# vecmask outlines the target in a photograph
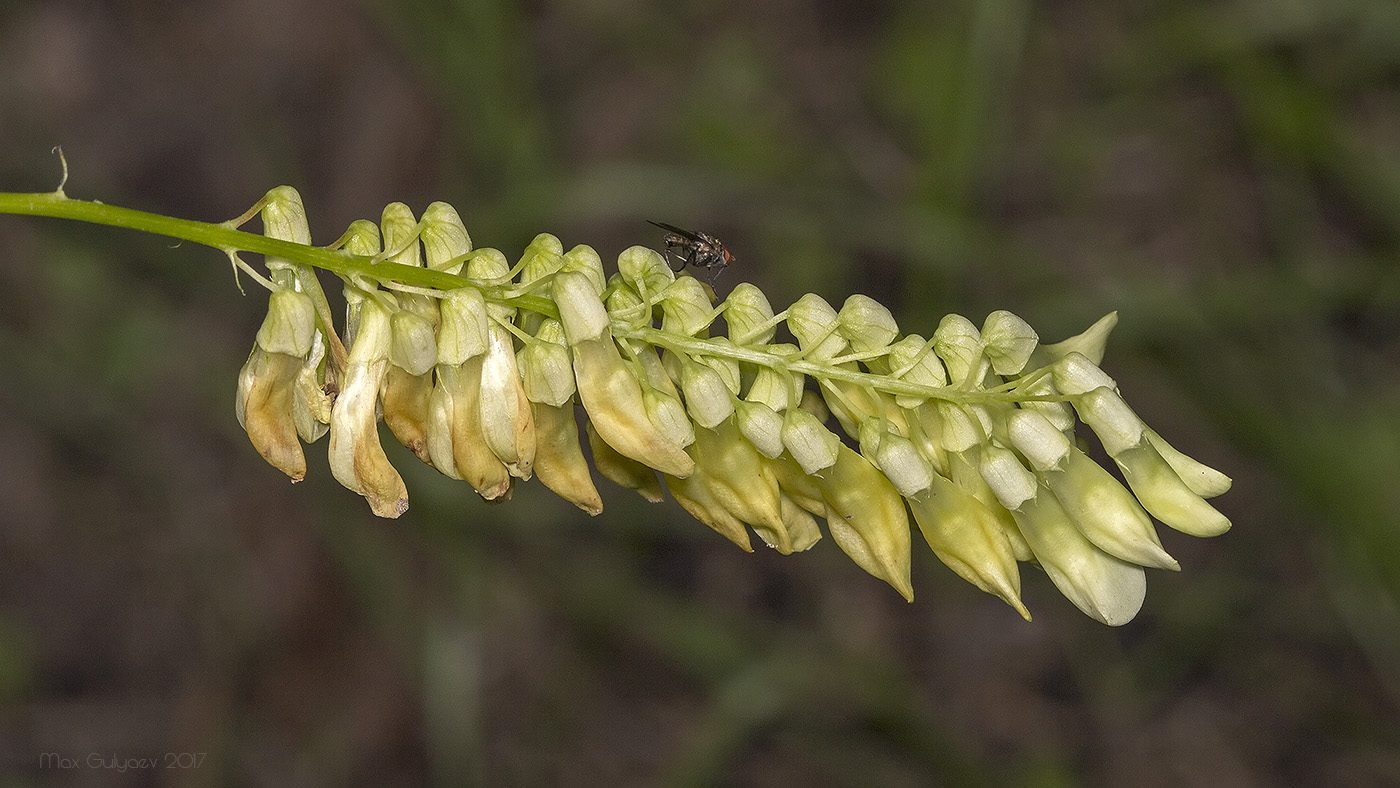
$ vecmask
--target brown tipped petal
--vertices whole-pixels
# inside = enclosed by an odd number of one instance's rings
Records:
[[[305,477],[306,466],[293,415],[293,398],[296,378],[302,363],[299,358],[279,353],[269,353],[256,346],[240,374],[236,410],[240,422],[245,428],[253,445],[269,464],[287,474],[295,483]]]

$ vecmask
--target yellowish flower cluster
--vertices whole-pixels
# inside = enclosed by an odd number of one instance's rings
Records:
[[[1151,518],[1194,536],[1221,535],[1230,522],[1204,500],[1228,490],[1230,479],[1174,450],[1136,416],[1099,365],[1115,316],[1109,315],[1079,337],[1043,346],[1030,326],[1009,312],[993,312],[980,328],[959,315],[946,316],[930,338],[900,332],[888,309],[866,296],[851,296],[839,310],[810,293],[779,314],[753,285],[739,284],[721,304],[696,278],[675,275],[656,251],[636,246],[620,254],[617,273],[607,278],[597,252],[540,234],[513,268],[496,249],[474,249],[455,209],[435,202],[418,218],[397,202],[385,209],[380,223],[356,222],[332,248],[373,261],[376,276],[346,275],[344,345],[309,267],[269,257],[270,310],[238,382],[237,414],[259,453],[296,481],[306,474],[302,447],[329,432],[330,465],[337,480],[365,497],[376,515],[395,518],[408,509],[406,485],[381,448],[377,422],[382,418],[399,441],[444,475],[467,481],[485,500],[509,496],[516,481],[538,476],[551,490],[594,515],[603,508],[580,442],[575,405],[581,405],[594,466],[603,476],[658,502],[667,489],[685,510],[747,551],[751,531],[783,554],[807,549],[821,538],[820,517],[836,543],[860,566],[912,599],[910,513],[935,555],[966,580],[1029,615],[1020,599],[1019,562],[1037,563],[1076,607],[1105,624],[1120,625],[1134,618],[1145,596],[1145,567],[1179,569],[1159,541]],[[260,203],[267,235],[306,246],[311,239],[297,192],[280,186]],[[1081,420],[1096,434],[1129,486],[1089,458],[1074,430]],[[404,283],[403,265],[457,275],[461,286],[430,289]],[[710,335],[722,317],[728,336]]]

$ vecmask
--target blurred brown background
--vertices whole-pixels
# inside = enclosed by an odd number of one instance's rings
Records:
[[[1032,624],[916,550],[913,605],[855,567],[828,539],[805,555],[744,554],[669,503],[652,507],[609,485],[604,515],[591,520],[534,483],[494,507],[396,450],[414,505],[401,521],[381,521],[330,479],[319,443],[306,482],[294,488],[253,451],[232,417],[233,384],[267,302],[239,294],[219,253],[114,229],[0,215],[0,771],[4,785],[1057,786],[1400,786],[1400,295],[1400,5],[1384,0],[822,2],[721,3],[253,0],[128,3],[49,0],[0,7],[0,190],[47,191],[58,183],[57,144],[73,169],[68,194],[205,221],[232,218],[278,183],[303,192],[318,244],[394,200],[457,205],[477,243],[516,255],[537,231],[597,247],[607,261],[631,243],[660,244],[650,218],[717,233],[741,259],[719,284],[755,281],[779,308],[811,290],[837,303],[854,291],[881,298],[909,331],[930,332],[944,313],[1012,309],[1053,342],[1114,309],[1123,317],[1104,364],[1140,413],[1179,447],[1234,476],[1235,489],[1217,502],[1236,528],[1214,541],[1162,534],[1184,572],[1150,574],[1147,605],[1131,625],[1109,630],[1079,614],[1036,569],[1023,571]],[[117,769],[139,757],[159,768]]]

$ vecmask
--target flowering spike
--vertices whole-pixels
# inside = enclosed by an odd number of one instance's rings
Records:
[[[819,539],[821,516],[837,544],[863,568],[911,597],[910,511],[935,555],[971,584],[997,595],[1024,615],[1017,561],[1036,561],[1074,605],[1114,626],[1132,618],[1143,602],[1145,567],[1178,568],[1159,542],[1152,517],[1184,533],[1208,537],[1228,530],[1230,520],[1204,500],[1229,490],[1230,478],[1178,452],[1138,417],[1101,365],[1115,313],[1076,337],[1044,346],[1029,324],[1007,311],[992,312],[979,327],[957,314],[944,318],[930,338],[901,334],[891,312],[869,296],[851,296],[838,311],[813,293],[777,312],[758,288],[740,282],[717,309],[712,288],[671,270],[657,251],[633,246],[622,253],[611,279],[594,249],[541,233],[511,268],[495,249],[476,249],[455,208],[435,202],[418,218],[399,202],[385,207],[378,224],[358,221],[330,247],[312,248],[304,205],[294,189],[279,186],[258,203],[268,241],[254,243],[234,228],[244,219],[213,225],[150,216],[53,194],[25,195],[25,211],[131,224],[220,247],[272,292],[268,314],[237,382],[235,412],[260,454],[296,480],[306,472],[302,445],[328,432],[331,472],[382,516],[396,517],[407,509],[406,488],[378,442],[380,413],[398,438],[446,476],[467,481],[486,499],[502,499],[533,473],[561,496],[593,514],[602,508],[580,440],[575,407],[582,406],[596,470],[656,501],[663,495],[662,478],[685,509],[746,550],[753,530],[782,553],[807,549]],[[313,267],[332,272],[345,282],[346,318],[339,335]],[[1077,446],[1080,423],[1095,432],[1127,482],[1126,487]],[[266,249],[266,275],[257,274],[237,254]],[[797,344],[775,341],[782,322]],[[721,316],[730,336],[714,335]]]

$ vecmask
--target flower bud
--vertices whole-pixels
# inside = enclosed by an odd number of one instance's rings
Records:
[[[1022,454],[1036,471],[1045,472],[1061,469],[1073,446],[1068,437],[1044,417],[1035,411],[1021,410],[1012,414],[1008,419],[1008,432],[1012,446]]]
[[[718,372],[726,387],[732,395],[737,396],[741,388],[742,378],[740,366],[737,361],[718,355],[703,355],[698,357],[698,361]],[[720,349],[733,347],[726,337],[715,337],[709,344]]]
[[[597,430],[594,423],[591,419],[585,424],[595,467],[604,477],[625,488],[633,490],[651,503],[658,503],[664,499],[661,484],[654,469],[647,465],[624,455],[611,446]],[[695,471],[692,464],[691,472]]]
[[[1145,442],[1145,424],[1115,391],[1107,387],[1100,387],[1079,396],[1072,402],[1081,418],[1098,436],[1108,454],[1113,457]]]
[[[1037,412],[1051,423],[1054,427],[1070,436],[1077,422],[1076,416],[1070,403],[1062,401],[1026,401],[1019,404],[1021,408]],[[1061,393],[1056,387],[1052,376],[1046,375],[1040,377],[1034,382],[1021,388],[1026,395],[1056,395]]]
[[[938,402],[935,407],[942,429],[941,446],[949,452],[965,452],[985,442],[988,434],[983,430],[981,421],[975,416],[972,408],[949,402]]]
[[[734,414],[734,393],[726,384],[724,377],[714,368],[706,364],[682,360],[681,389],[685,397],[687,410],[700,426],[711,429]]]
[[[788,308],[787,322],[790,331],[797,340],[805,356],[814,361],[827,361],[845,352],[847,342],[837,331],[840,325],[838,314],[825,300],[815,294],[808,293]]]
[[[1053,376],[1057,389],[1067,395],[1076,396],[1101,388],[1116,390],[1117,386],[1116,382],[1099,368],[1097,364],[1077,352],[1070,352],[1056,362],[1053,367]]]
[[[545,318],[534,339],[526,344],[518,354],[518,362],[522,375],[526,396],[532,401],[558,407],[570,403],[576,390],[575,380],[569,350],[565,345],[562,324],[551,318]]]
[[[607,297],[605,307],[613,321],[625,322],[631,328],[651,327],[653,318],[653,310],[632,287],[619,276],[615,274],[609,280],[606,290]]]
[[[902,497],[908,498],[929,488],[933,481],[933,472],[931,464],[923,458],[909,440],[895,433],[882,429],[873,420],[863,424],[860,433],[861,453],[874,462],[890,481]]]
[[[1034,478],[1006,448],[987,447],[982,464],[982,474],[1015,518],[1018,527],[1037,559],[1060,591],[1084,613],[1110,626],[1124,625],[1138,613],[1145,597],[1145,576],[1141,567],[1111,556],[1094,545],[1075,526],[1054,495],[1041,493]]]
[[[932,346],[920,335],[912,334],[904,337],[890,346],[887,361],[893,378],[931,387],[944,387],[948,385],[947,374],[940,359],[932,350]],[[901,395],[894,399],[899,407],[911,408],[926,402],[925,398]]]
[[[834,380],[818,380],[825,403],[847,434],[858,435],[861,423],[869,419],[875,419],[890,416],[890,410],[886,405],[893,405],[893,398],[880,395],[868,388],[858,384]],[[857,363],[853,361],[838,365],[839,370],[857,371]]]
[[[405,370],[409,375],[418,376],[429,372],[437,362],[437,341],[432,323],[420,315],[403,309],[394,313],[391,319],[391,341],[390,359],[392,364]]]
[[[329,456],[332,474],[346,487],[366,497],[374,514],[392,519],[401,515],[408,509],[407,492],[401,477],[389,462],[379,442],[376,409],[379,391],[389,367],[389,354],[391,339],[389,314],[373,299],[365,301],[362,307],[360,333],[351,349],[342,387],[332,411]]]
[[[343,235],[341,249],[348,254],[360,256],[373,257],[381,252],[381,239],[379,227],[371,221],[361,219],[353,221]],[[347,347],[353,344],[358,331],[360,306],[364,298],[363,292],[347,283],[344,289],[346,297],[346,319],[342,338]]]
[[[945,364],[952,385],[961,386],[980,383],[983,377],[986,363],[983,354],[983,343],[978,329],[965,317],[951,313],[942,319],[934,334],[934,350]]]
[[[1015,375],[1023,370],[1038,344],[1039,336],[1025,321],[1008,311],[998,310],[989,314],[984,323],[981,334],[986,354],[992,365],[993,371],[1000,375]]]
[[[841,439],[825,427],[817,417],[800,408],[791,408],[786,411],[782,431],[782,441],[785,448],[806,474],[813,474],[831,467],[837,461],[839,450],[842,446]]]
[[[784,451],[782,432],[784,417],[768,406],[760,402],[736,401],[736,423],[741,433],[757,450],[760,454],[770,459],[777,459]]]
[[[659,357],[655,349],[643,343],[632,340],[623,340],[632,350],[634,358],[641,370],[639,378],[644,387],[652,387],[679,400],[681,395],[676,386],[680,373],[678,356],[668,351],[664,351],[666,359]],[[673,365],[676,373],[672,377],[671,370]]]
[[[761,367],[756,370],[745,399],[751,402],[761,403],[780,413],[801,401],[801,395],[803,388],[804,376],[788,371]],[[789,344],[777,344],[766,347],[766,351],[777,356],[788,356],[797,352],[797,348]]]
[[[296,189],[290,186],[283,185],[271,189],[265,196],[265,205],[261,213],[264,224],[264,232],[266,236],[304,245],[311,245],[311,238],[305,210],[302,199]]]
[[[465,256],[472,248],[470,237],[456,209],[445,202],[432,202],[423,213],[421,238],[426,266],[430,269],[456,274],[461,270]]]
[[[509,276],[509,265],[504,256],[498,249],[482,248],[474,251],[465,263],[464,274],[467,278],[479,281],[496,282],[504,280]],[[508,322],[514,318],[516,308],[501,303],[487,302],[487,314],[497,320]]]
[[[663,313],[662,330],[685,336],[708,337],[708,329],[713,317],[713,305],[704,285],[697,279],[688,276],[678,278],[664,288],[660,303]]]
[[[380,223],[384,245],[385,261],[415,267],[422,267],[421,246],[418,239],[420,228],[410,208],[402,202],[394,202],[386,206],[382,214]]]
[[[437,360],[440,365],[457,366],[469,359],[485,354],[488,342],[488,319],[486,303],[481,291],[474,287],[464,287],[445,292],[440,305],[440,323],[437,340]]]
[[[866,459],[842,444],[838,444],[838,457],[830,469],[813,475],[828,505],[828,526],[833,538],[856,563],[872,575],[889,583],[907,600],[912,601],[913,594],[910,579],[910,529],[903,500],[888,479]]]
[[[572,347],[586,341],[611,338],[610,319],[601,299],[602,281],[595,282],[584,273],[562,269],[555,277],[553,284],[553,297],[558,307],[568,343]]]
[[[520,267],[520,283],[530,284],[554,274],[563,264],[563,247],[558,238],[548,233],[541,233],[535,237],[523,252]]]
[[[899,334],[897,323],[888,309],[870,297],[858,294],[848,297],[838,315],[838,333],[847,340],[852,350],[858,353],[883,350],[889,346]]]
[[[1000,447],[988,446],[985,452],[979,469],[983,478],[996,495],[1001,505],[1010,511],[1016,511],[1037,495],[1037,482],[1035,476],[1009,451]]]
[[[303,202],[297,190],[289,186],[278,186],[265,194],[261,217],[266,237],[304,245],[311,245],[309,225]],[[269,256],[265,263],[276,279],[279,270],[288,270],[296,267],[284,258]]]
[[[315,310],[311,298],[306,294],[290,288],[282,288],[270,294],[268,312],[256,335],[256,344],[270,353],[276,353],[302,358],[310,354],[317,331],[315,323]]]
[[[590,469],[581,449],[577,425],[572,404],[556,406],[536,401],[533,405],[533,415],[536,431],[536,452],[534,460],[534,473],[552,491],[592,515],[600,514],[604,506],[592,480]]]
[[[646,300],[660,293],[677,277],[661,255],[654,250],[641,246],[632,246],[622,252],[617,259],[618,270],[623,280]]]
[[[906,419],[907,436],[924,458],[929,462],[936,473],[948,474],[949,468],[947,452],[941,443],[942,424],[936,404],[926,403],[908,411]]]
[[[776,324],[773,319],[775,315],[770,303],[761,290],[750,283],[740,283],[733,288],[724,302],[724,315],[730,339],[737,344],[745,346],[763,345],[772,342],[776,333]]]
[[[371,221],[363,219],[352,221],[340,240],[340,248],[348,254],[359,256],[372,256],[382,251],[381,233],[378,225]]]
[[[655,426],[660,433],[673,443],[682,447],[690,446],[695,440],[694,426],[687,414],[685,407],[677,397],[665,391],[649,385],[643,387],[643,399],[648,420]]]
[[[566,253],[563,257],[559,271],[566,271],[584,273],[592,285],[596,295],[603,291],[606,280],[603,270],[601,259],[597,252],[587,245],[577,245]]]

